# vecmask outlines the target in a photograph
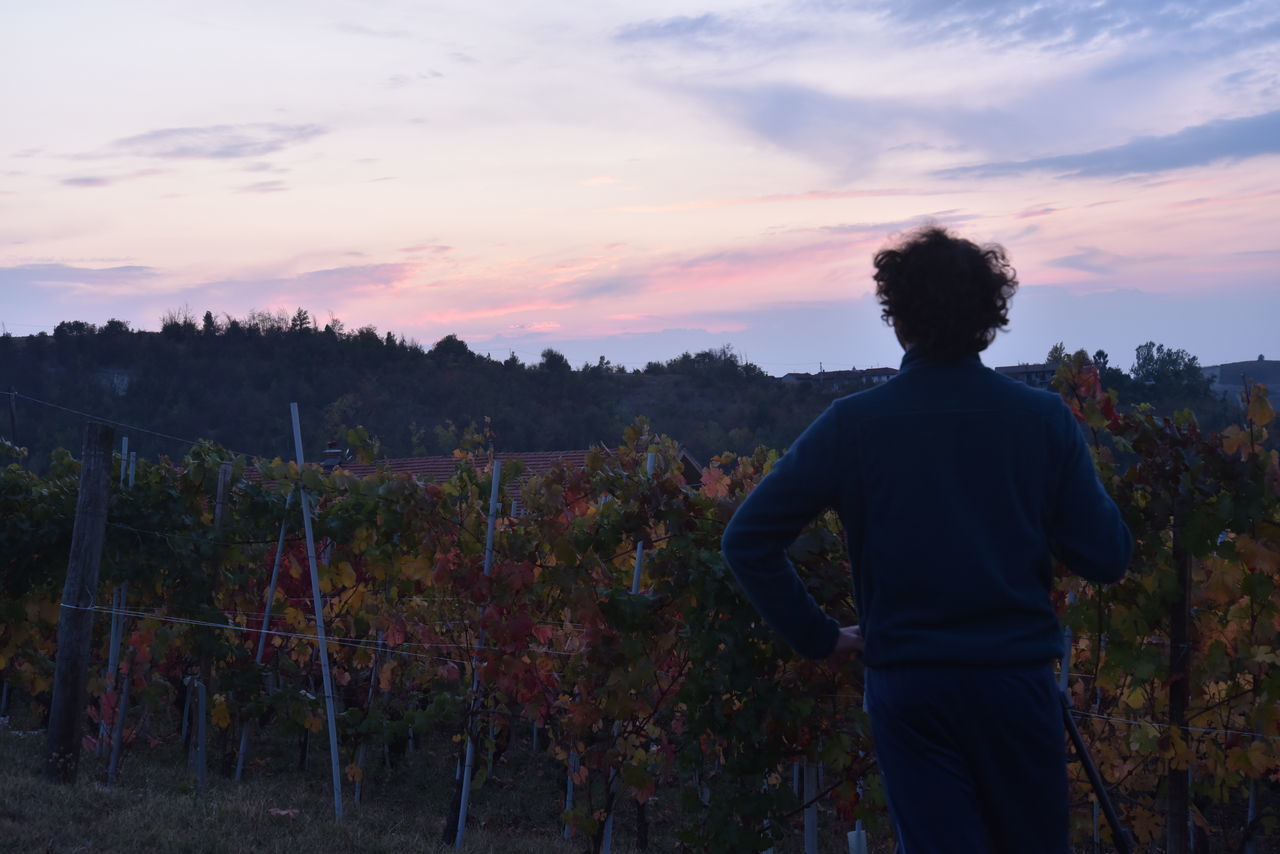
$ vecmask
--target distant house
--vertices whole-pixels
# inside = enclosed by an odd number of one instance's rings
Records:
[[[898,369],[887,367],[878,367],[857,372],[860,376],[862,382],[874,385],[882,384],[897,375]]]
[[[1261,354],[1256,360],[1227,363],[1202,368],[1203,372],[1210,381],[1212,391],[1217,395],[1234,399],[1243,389],[1246,383],[1250,385],[1260,383],[1271,389],[1280,389],[1280,360],[1267,360]]]
[[[858,386],[869,384],[877,385],[887,381],[899,372],[896,368],[879,367],[863,370],[852,369],[848,370],[823,371],[816,374],[802,373],[788,373],[779,378],[780,382],[786,384],[809,383],[820,389],[836,392]]]
[[[856,386],[883,384],[898,374],[900,370],[890,367],[878,367],[862,370],[828,371],[815,374],[803,373],[789,373],[779,378],[780,383],[791,384],[805,382],[823,390],[838,391]],[[1011,378],[1036,388],[1049,389],[1057,369],[1057,363],[1042,363],[998,367],[994,369]]]
[[[1046,389],[1051,388],[1053,378],[1059,366],[1055,363],[1041,363],[1037,364],[1022,364],[1014,366],[1002,366],[994,368],[997,372],[1035,388]]]

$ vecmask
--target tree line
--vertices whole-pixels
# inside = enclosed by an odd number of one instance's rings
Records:
[[[379,440],[381,452],[390,457],[448,454],[467,430],[487,431],[498,450],[529,451],[581,448],[610,439],[643,414],[659,432],[673,436],[702,461],[720,452],[748,453],[758,446],[784,447],[837,396],[859,390],[857,383],[834,389],[820,382],[781,383],[725,346],[649,363],[642,369],[627,369],[604,358],[574,368],[560,351],[547,348],[537,362],[525,363],[514,353],[501,360],[477,352],[455,335],[447,335],[429,347],[368,325],[350,330],[337,317],[323,323],[304,308],[292,313],[253,312],[242,318],[179,311],[166,314],[158,332],[136,330],[117,318],[100,325],[77,320],[60,322],[51,334],[0,337],[0,391],[14,390],[8,419],[0,418],[0,432],[31,451],[29,465],[43,471],[56,447],[78,448],[83,417],[33,402],[43,401],[176,437],[209,439],[243,453],[289,458],[293,451],[286,404],[297,401],[304,418],[307,453],[314,458],[330,440],[343,444],[348,430],[360,425]],[[1191,408],[1208,428],[1227,423],[1232,407],[1214,396],[1193,355],[1154,344],[1140,346],[1129,373],[1116,368],[1102,350],[1094,354],[1105,384],[1118,390],[1123,401],[1149,401],[1161,411]],[[157,437],[137,436],[132,446],[145,456],[182,456],[187,446]]]

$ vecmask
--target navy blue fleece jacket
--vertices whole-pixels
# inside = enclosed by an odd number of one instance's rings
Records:
[[[1080,426],[1058,395],[1028,387],[983,366],[977,355],[954,361],[935,360],[913,349],[905,354],[900,373],[882,386],[835,401],[796,441],[736,512],[723,537],[723,554],[754,605],[770,625],[801,654],[819,659],[832,653],[839,627],[810,596],[785,553],[806,523],[828,508],[836,509],[845,529],[859,619],[865,641],[864,660],[872,667],[930,664],[996,665],[1044,663],[1060,656],[1063,638],[1050,599],[1052,555],[1083,577],[1107,583],[1121,578],[1129,562],[1133,542],[1116,506],[1099,483]]]

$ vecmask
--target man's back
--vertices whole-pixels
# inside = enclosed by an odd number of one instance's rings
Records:
[[[977,356],[943,362],[908,352],[900,375],[880,388],[837,401],[832,408],[846,450],[838,476],[844,485],[837,506],[846,528],[868,664],[1008,664],[1050,661],[1060,653],[1061,638],[1049,600],[1052,550],[1085,576],[1109,582],[1121,576],[1128,559],[1128,536],[1117,516],[1098,513],[1097,482],[1079,430],[1065,405],[1053,394],[1031,389],[982,366]]]
[[[1056,395],[1031,389],[982,366],[977,356],[943,361],[908,351],[900,374],[881,387],[837,400],[795,443],[734,517],[724,541],[725,553],[752,599],[775,627],[807,655],[804,637],[812,633],[816,617],[806,605],[779,592],[768,577],[779,574],[777,543],[793,539],[799,528],[778,528],[780,515],[789,513],[797,526],[827,507],[837,510],[845,527],[867,663],[872,666],[948,664],[991,665],[1048,662],[1060,654],[1061,638],[1049,597],[1052,554],[1084,576],[1108,582],[1121,576],[1129,557],[1129,534],[1099,486],[1083,438],[1068,409]]]

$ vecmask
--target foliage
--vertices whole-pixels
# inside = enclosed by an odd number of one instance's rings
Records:
[[[624,798],[643,802],[657,791],[682,790],[679,835],[689,850],[759,850],[784,831],[801,804],[784,781],[796,760],[822,760],[829,793],[844,819],[883,822],[884,807],[862,701],[861,671],[848,663],[796,659],[757,619],[718,556],[724,523],[777,457],[766,449],[714,456],[697,483],[684,482],[677,444],[637,420],[615,448],[594,447],[584,468],[563,467],[533,478],[514,466],[502,470],[491,560],[487,558],[488,499],[494,474],[492,433],[457,435],[456,471],[441,483],[422,484],[384,469],[366,478],[278,460],[250,462],[211,443],[196,444],[180,462],[139,463],[131,485],[114,487],[98,602],[111,601],[111,587],[127,583],[129,626],[120,672],[92,682],[97,714],[110,721],[121,677],[143,709],[173,702],[185,676],[198,675],[209,683],[214,725],[228,751],[250,721],[298,735],[323,730],[325,707],[318,685],[310,554],[301,535],[298,492],[305,489],[314,513],[316,567],[338,701],[342,762],[351,781],[363,778],[362,745],[376,754],[429,731],[445,731],[487,756],[519,720],[546,728],[551,755],[573,770],[576,798],[564,817],[586,843],[598,848],[606,818]],[[1090,747],[1142,840],[1161,834],[1171,780],[1190,769],[1197,820],[1211,821],[1210,804],[1238,804],[1250,781],[1276,777],[1280,731],[1280,456],[1267,445],[1273,413],[1263,387],[1248,391],[1245,422],[1221,433],[1203,432],[1189,414],[1162,418],[1147,406],[1124,412],[1080,353],[1062,362],[1060,386],[1092,439],[1099,471],[1136,536],[1134,569],[1122,583],[1105,589],[1065,576],[1060,583],[1063,618],[1073,637],[1071,691]],[[12,463],[0,472],[0,542],[8,546],[0,620],[0,675],[36,698],[47,697],[62,571],[74,510],[77,464],[63,451],[43,476]],[[791,554],[814,593],[841,621],[854,621],[847,563],[834,517],[823,517],[804,532]],[[258,661],[258,637],[268,607],[272,632]],[[472,787],[489,783],[489,763],[481,761]],[[218,501],[219,474],[228,467],[231,485]],[[278,561],[278,583],[270,603],[263,598]],[[372,448],[368,430],[354,430],[351,440]],[[97,653],[106,660],[105,620]]]
[[[1094,365],[1081,352],[1060,367],[1058,384],[1092,437],[1100,474],[1122,508],[1137,545],[1132,570],[1122,582],[1106,589],[1068,578],[1065,622],[1074,632],[1072,671],[1090,674],[1072,686],[1075,704],[1093,716],[1081,723],[1106,777],[1117,782],[1140,843],[1161,836],[1165,823],[1162,800],[1181,788],[1189,771],[1195,821],[1206,827],[1209,806],[1240,798],[1242,785],[1280,772],[1276,738],[1280,733],[1280,657],[1280,591],[1275,582],[1280,563],[1280,453],[1263,447],[1273,412],[1261,385],[1247,391],[1243,403],[1246,421],[1219,434],[1203,432],[1189,412],[1160,418],[1147,406],[1121,414],[1114,393],[1103,391]],[[1186,825],[1186,814],[1167,819]]]

